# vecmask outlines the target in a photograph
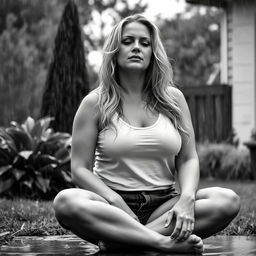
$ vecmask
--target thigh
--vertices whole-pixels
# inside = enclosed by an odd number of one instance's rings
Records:
[[[54,209],[58,208],[58,206],[62,205],[67,205],[72,206],[69,204],[75,204],[79,202],[80,201],[84,202],[86,200],[94,200],[103,202],[108,203],[103,197],[91,191],[83,189],[77,188],[68,188],[70,189],[65,189],[59,192],[55,198],[53,202]]]
[[[215,198],[220,199],[222,198],[223,199],[232,194],[233,194],[233,191],[227,188],[219,187],[206,187],[208,188],[204,188],[197,191],[196,196],[196,200],[205,199]]]
[[[155,220],[161,216],[166,213],[175,205],[178,200],[180,196],[178,195],[170,199],[161,205],[156,209],[153,211],[148,220],[147,223],[149,223]]]
[[[55,211],[55,215],[60,225],[64,228],[71,231],[78,236],[94,244],[98,244],[98,239],[96,239],[86,232],[80,229],[80,223],[76,215],[80,205],[88,203],[91,201],[97,201],[102,202],[108,204],[108,203],[104,198],[97,194],[93,192],[86,190],[78,188],[71,188],[60,191],[57,195],[54,200],[53,205]]]
[[[206,188],[198,190],[196,194],[196,200],[207,199],[213,199],[212,202],[213,203],[212,207],[215,208],[214,202],[216,204],[218,204],[222,203],[222,202],[225,197],[225,196],[229,191],[228,189],[217,187],[212,187],[210,188]],[[179,195],[167,201],[160,206],[153,212],[149,218],[147,223],[149,223],[153,221],[161,216],[170,210],[176,203],[179,199]],[[202,214],[206,214],[212,209],[206,208],[205,211],[202,211]]]

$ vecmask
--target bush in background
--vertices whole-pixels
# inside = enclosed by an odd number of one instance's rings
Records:
[[[72,186],[70,170],[70,157],[71,135],[66,133],[55,132],[48,127],[53,118],[45,117],[36,121],[32,118],[28,117],[25,122],[21,125],[16,122],[11,122],[10,127],[4,128],[0,127],[0,194],[9,197],[14,197],[16,196],[30,198],[50,199],[61,189]]]
[[[197,147],[200,165],[200,171],[201,177],[216,178],[227,180],[235,179],[244,180],[248,180],[253,178],[250,163],[250,158],[248,150],[245,148],[239,148],[232,145],[223,143],[217,144],[211,144],[205,143],[207,144],[198,144]]]

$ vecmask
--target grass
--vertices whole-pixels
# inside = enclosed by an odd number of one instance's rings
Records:
[[[229,181],[211,180],[207,180],[205,179],[200,182],[200,188],[215,186],[218,186],[232,189],[240,196],[241,202],[241,208],[239,213],[237,216],[227,228],[218,234],[223,235],[243,235],[247,236],[252,235],[256,236],[256,202],[255,198],[256,190],[256,181]]]
[[[52,206],[52,202],[35,201],[22,199],[8,200],[0,197],[0,245],[9,241],[15,236],[34,235],[40,236],[51,235],[57,235],[70,234],[70,232],[60,227],[55,218]],[[241,209],[239,214],[229,226],[223,231],[218,234],[224,235],[256,235],[256,200],[253,199],[256,192],[255,182],[242,181],[229,181],[207,180],[203,179],[200,183],[200,188],[215,186],[219,186],[233,189],[241,198]]]
[[[65,230],[60,226],[55,218],[52,206],[52,202],[35,201],[31,200],[21,199],[10,200],[4,199],[0,199],[0,244],[7,244],[10,240],[16,236],[38,236],[57,235],[70,234],[69,231]]]

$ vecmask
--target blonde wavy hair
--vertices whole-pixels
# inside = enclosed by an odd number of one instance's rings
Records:
[[[145,100],[147,107],[165,115],[170,119],[177,130],[181,133],[187,134],[186,129],[181,117],[181,111],[174,96],[167,87],[173,86],[173,73],[172,68],[160,38],[158,28],[141,14],[136,14],[125,18],[115,25],[112,31],[106,41],[103,50],[103,60],[99,75],[99,88],[98,86],[99,99],[98,103],[101,114],[99,124],[102,129],[112,124],[111,119],[116,112],[120,118],[123,116],[122,107],[121,91],[123,90],[119,83],[117,63],[117,55],[120,48],[123,28],[129,23],[136,22],[140,23],[146,26],[149,30],[151,37],[152,56],[148,69],[147,67],[143,90],[143,100]]]

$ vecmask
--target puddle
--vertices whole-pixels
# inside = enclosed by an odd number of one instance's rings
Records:
[[[140,256],[144,255],[151,256],[166,256],[170,255],[174,256],[178,255],[180,256],[183,254],[168,254],[156,252],[136,252],[128,253],[124,252],[106,253],[99,252],[98,247],[83,240],[75,236],[50,236],[46,237],[16,237],[8,246],[6,245],[1,246],[0,251],[0,255],[24,255],[28,256],[49,255],[77,255],[113,256]],[[222,236],[218,236],[216,237],[212,237],[204,240],[205,250],[203,255],[208,256],[256,256],[256,237],[232,236],[234,237]]]

